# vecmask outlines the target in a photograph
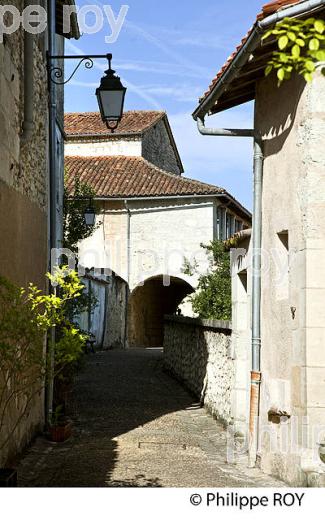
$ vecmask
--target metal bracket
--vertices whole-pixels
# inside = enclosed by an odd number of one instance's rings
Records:
[[[106,59],[110,62],[112,58],[112,54],[96,55],[56,55],[52,56],[47,53],[47,64],[48,74],[49,80],[53,83],[57,85],[64,85],[68,83],[73,77],[82,64],[84,64],[85,68],[89,70],[94,67],[94,59]],[[67,79],[60,81],[64,76],[64,72],[63,67],[58,66],[52,64],[53,60],[67,60],[65,59],[73,60],[79,60],[79,62],[73,71]]]

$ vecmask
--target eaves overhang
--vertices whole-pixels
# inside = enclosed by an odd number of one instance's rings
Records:
[[[252,217],[252,213],[247,209],[238,201],[227,192],[225,191],[217,194],[199,194],[191,193],[193,194],[166,195],[136,196],[95,196],[93,200],[102,201],[147,201],[168,200],[201,199],[219,199],[222,204],[228,207],[242,216],[244,220],[251,221]]]
[[[212,115],[255,99],[256,83],[263,77],[266,65],[276,47],[276,41],[272,39],[262,42],[262,37],[265,32],[286,17],[302,18],[313,15],[325,9],[325,0],[305,0],[291,4],[262,19],[257,19],[254,25],[228,60],[226,64],[217,75],[209,89],[201,99],[199,104],[193,113],[193,119],[202,119],[208,114]]]

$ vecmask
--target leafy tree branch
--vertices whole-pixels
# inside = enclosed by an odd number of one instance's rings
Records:
[[[304,20],[285,18],[285,19],[263,35],[262,40],[266,40],[275,36],[279,50],[275,51],[265,70],[265,75],[268,76],[272,71],[276,72],[279,86],[285,80],[289,80],[293,72],[302,75],[307,82],[311,82],[318,63],[325,62],[325,21],[321,19],[311,18]],[[325,75],[325,68],[321,70]]]
[[[66,171],[65,179],[64,200],[64,218],[63,225],[64,247],[71,250],[73,252],[77,253],[79,242],[91,236],[100,225],[95,223],[93,226],[87,226],[85,221],[84,214],[86,208],[90,206],[96,209],[95,198],[95,191],[89,184],[81,181],[79,177],[75,177],[73,192],[69,193],[67,186],[67,181],[68,175]]]

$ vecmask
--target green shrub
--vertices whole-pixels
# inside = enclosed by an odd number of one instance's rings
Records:
[[[201,245],[206,251],[208,255],[210,268],[206,274],[199,276],[199,281],[197,291],[190,298],[193,310],[203,319],[207,319],[230,320],[232,304],[231,297],[230,253],[225,250],[225,244],[221,241],[216,240],[207,245]],[[191,266],[187,260],[185,260],[184,273],[191,275],[197,270],[197,265]]]
[[[78,360],[82,352],[87,336],[81,332],[74,324],[67,319],[66,315],[69,304],[81,295],[83,287],[75,271],[71,271],[65,266],[57,269],[54,275],[47,275],[51,282],[57,286],[57,294],[45,294],[32,284],[26,289],[20,288],[5,278],[0,276],[0,434],[1,438],[0,451],[4,448],[24,417],[29,414],[35,398],[42,390],[46,384],[47,360],[44,354],[46,334],[54,327],[57,331],[57,341],[54,346],[54,375],[59,374],[66,366]],[[14,408],[15,421],[9,422],[9,411]]]

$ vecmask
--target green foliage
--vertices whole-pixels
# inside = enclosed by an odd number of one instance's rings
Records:
[[[199,276],[198,291],[190,297],[193,309],[203,319],[231,320],[231,286],[230,263],[230,256],[229,252],[225,251],[225,244],[221,241],[216,240],[207,245],[201,245],[206,251],[208,255],[210,267],[207,273]],[[191,275],[197,270],[196,266],[192,266],[185,259],[184,272]]]
[[[58,375],[66,366],[78,360],[82,352],[87,337],[72,323],[66,317],[68,304],[80,296],[83,286],[78,277],[76,272],[70,270],[65,266],[56,270],[54,275],[47,275],[51,282],[57,287],[56,294],[45,294],[32,284],[26,289],[18,287],[4,277],[0,277],[0,433],[4,433],[0,447],[0,451],[6,445],[23,418],[29,414],[36,395],[40,393],[45,384],[48,363],[44,354],[46,333],[54,327],[57,331],[57,341],[54,346],[54,358],[55,362],[54,375]],[[8,413],[14,409],[15,413]]]
[[[52,426],[56,426],[61,424],[64,423],[65,418],[64,411],[64,407],[61,403],[61,405],[56,406],[54,411],[52,415],[51,424]]]
[[[265,76],[269,75],[272,71],[276,71],[279,86],[285,80],[289,79],[294,71],[303,76],[307,82],[311,82],[318,62],[325,62],[325,21],[321,19],[310,18],[306,20],[302,20],[286,18],[272,29],[266,32],[262,39],[264,40],[274,36],[276,37],[279,50],[274,52],[265,70]],[[325,75],[324,67],[322,71]]]
[[[67,182],[65,178],[64,205],[64,220],[63,225],[64,247],[69,249],[73,252],[77,252],[77,246],[78,242],[91,236],[98,227],[96,223],[92,226],[87,226],[84,217],[84,213],[89,205],[97,209],[94,200],[95,192],[89,184],[82,182],[77,176],[74,181],[74,189],[73,194],[69,194],[66,187]]]

